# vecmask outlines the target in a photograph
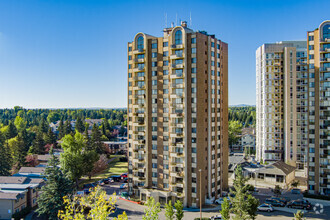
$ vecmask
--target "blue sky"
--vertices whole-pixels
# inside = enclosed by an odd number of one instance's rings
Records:
[[[171,21],[182,20],[189,20],[190,12],[192,16],[192,30],[205,30],[229,44],[229,104],[255,104],[255,50],[264,43],[286,40],[305,40],[307,31],[316,29],[321,22],[330,18],[330,0],[301,0],[297,1],[285,0],[267,0],[185,1],[144,1],[68,0],[0,0],[0,108],[9,108],[18,105],[28,108],[98,107],[127,107],[127,56],[126,52],[127,42],[132,40],[136,32],[143,32],[156,36],[162,36],[162,30],[165,26],[165,13],[167,13],[168,27]]]

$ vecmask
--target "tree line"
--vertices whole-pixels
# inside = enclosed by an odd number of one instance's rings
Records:
[[[12,109],[0,109],[0,176],[4,176],[12,174],[16,172],[23,166],[35,166],[32,155],[37,154],[47,154],[52,147],[57,148],[57,142],[67,135],[75,136],[76,132],[84,134],[88,146],[93,147],[98,154],[106,153],[102,147],[102,141],[113,140],[119,135],[124,135],[126,130],[122,127],[126,125],[126,110],[122,109],[107,110],[71,109],[58,109],[54,110],[46,109],[26,109],[17,106]],[[89,118],[92,119],[102,119],[101,126],[93,126],[90,133],[87,131],[90,129],[88,124],[84,123],[84,120]],[[48,124],[60,120],[58,131],[55,134]],[[76,124],[75,131],[72,127],[71,120],[76,120]],[[114,124],[122,126],[119,130],[113,129]]]
[[[244,127],[255,127],[256,121],[256,107],[229,107],[228,117],[229,121],[237,121]]]

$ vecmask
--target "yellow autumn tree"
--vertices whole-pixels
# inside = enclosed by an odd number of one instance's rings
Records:
[[[58,214],[58,218],[65,220],[83,220],[87,219],[96,220],[107,220],[109,215],[114,212],[116,200],[115,194],[107,198],[106,192],[102,188],[98,186],[91,190],[88,196],[80,196],[64,197],[65,210],[60,210]],[[120,220],[127,220],[127,216],[125,212],[123,214],[119,215],[117,219]]]

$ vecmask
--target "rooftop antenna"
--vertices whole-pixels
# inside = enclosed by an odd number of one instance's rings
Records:
[[[167,28],[167,13],[165,11],[165,28]]]
[[[192,27],[192,21],[191,10],[190,13],[190,27]]]
[[[177,12],[176,15],[176,26],[178,26],[177,21]]]

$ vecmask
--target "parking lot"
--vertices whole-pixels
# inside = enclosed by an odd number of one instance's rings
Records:
[[[144,212],[145,207],[128,201],[118,199],[116,204],[116,208],[115,212],[110,216],[115,217],[124,211],[128,214],[128,219],[142,219]],[[257,220],[273,220],[277,219],[286,220],[292,220],[293,216],[293,213],[296,213],[298,209],[283,207],[275,207],[275,211],[270,213],[266,212],[258,212]],[[316,211],[314,209],[308,210],[301,210],[305,212],[304,216],[308,219],[318,220],[325,219],[329,219],[328,216],[330,216],[330,206],[326,206],[326,204],[321,205],[324,208],[319,207]],[[107,184],[102,187],[107,193],[110,197],[114,192],[117,195],[121,195],[122,192],[126,192],[128,189],[120,189],[121,182],[115,182],[113,183]],[[261,190],[259,193],[254,193],[254,196],[260,200],[260,204],[264,202],[268,198],[273,194],[269,192]],[[186,220],[190,220],[196,218],[200,216],[199,210],[193,210],[189,211],[185,211],[184,218]],[[211,211],[203,211],[203,217],[209,217],[220,214],[217,208],[220,209],[219,205],[215,210]],[[293,198],[291,199],[302,199],[302,195],[292,194],[289,191],[282,196]],[[165,220],[165,212],[163,208],[159,215],[159,219]]]

